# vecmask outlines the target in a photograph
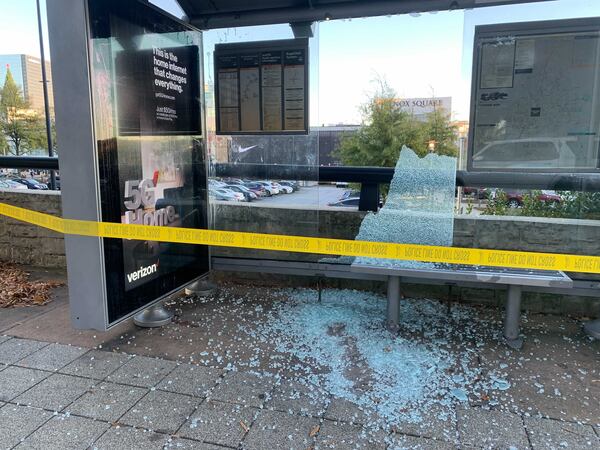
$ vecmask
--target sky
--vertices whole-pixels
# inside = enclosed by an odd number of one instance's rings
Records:
[[[600,16],[600,0],[556,0],[547,2],[432,13],[321,22],[316,35],[311,41],[311,124],[355,124],[361,121],[360,108],[375,87],[374,80],[384,78],[400,97],[452,96],[452,117],[457,120],[467,119],[469,111],[471,59],[474,27],[480,24]],[[35,7],[35,0],[0,0],[0,15],[2,22],[0,29],[0,54],[24,53],[40,56]],[[212,49],[217,42],[287,38],[293,37],[288,25],[210,31],[205,34],[205,46],[207,78],[210,82],[212,67],[210,61]],[[177,16],[183,13],[174,0],[151,0],[156,4]],[[43,13],[45,17],[45,0],[41,0]]]

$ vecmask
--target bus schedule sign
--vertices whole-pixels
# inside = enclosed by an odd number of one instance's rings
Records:
[[[214,60],[216,86],[215,90],[217,134],[308,134],[308,39],[292,39],[288,40],[224,44],[215,45]]]

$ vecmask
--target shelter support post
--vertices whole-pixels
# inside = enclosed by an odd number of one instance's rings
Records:
[[[508,285],[508,291],[506,303],[504,325],[504,337],[508,346],[515,349],[519,349],[523,346],[523,341],[520,337],[520,320],[521,308],[522,288],[518,285]]]
[[[387,313],[386,326],[391,331],[398,331],[400,318],[400,276],[389,276],[387,286]]]

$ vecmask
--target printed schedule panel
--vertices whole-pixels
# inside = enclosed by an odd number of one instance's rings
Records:
[[[594,172],[599,170],[600,118],[600,19],[578,19],[483,26],[476,27],[474,53],[468,169],[478,171],[571,172]]]
[[[293,39],[216,45],[214,54],[217,134],[308,134],[308,39]]]

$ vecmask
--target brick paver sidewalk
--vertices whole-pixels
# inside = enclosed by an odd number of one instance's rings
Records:
[[[592,426],[549,419],[528,417],[501,411],[467,408],[456,411],[455,421],[436,422],[435,418],[419,427],[407,425],[387,432],[362,427],[366,417],[357,407],[342,399],[333,398],[315,386],[308,386],[267,375],[178,363],[164,359],[135,356],[0,335],[0,448],[74,449],[159,449],[163,448],[206,449],[240,448],[261,450],[326,448],[347,449],[423,448],[429,449],[474,448],[489,444],[504,448],[600,448],[600,442]],[[441,432],[442,428],[454,430],[455,434]]]

